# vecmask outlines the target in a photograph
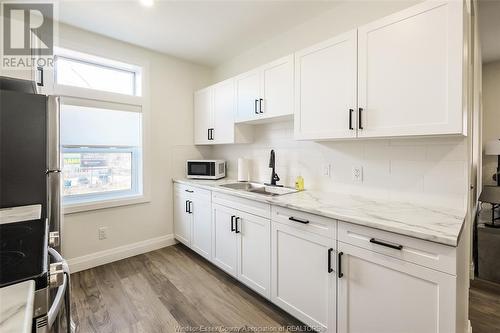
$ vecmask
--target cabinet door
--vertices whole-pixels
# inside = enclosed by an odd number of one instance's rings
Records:
[[[335,307],[336,292],[335,285],[335,271],[329,272],[328,268],[329,254],[331,259],[331,267],[335,269],[335,247],[332,239],[304,231],[294,227],[272,221],[272,263],[271,267],[272,273],[272,301],[276,304],[308,325],[317,328],[321,331],[334,332],[336,327],[335,318],[336,314]]]
[[[362,27],[358,29],[359,67],[359,107],[363,109],[361,113],[361,129],[357,136],[364,137],[425,135],[448,134],[461,134],[463,130],[462,94],[463,56],[463,4],[460,0],[443,2],[427,1],[418,5]]]
[[[356,136],[356,122],[357,58],[357,32],[354,30],[304,50],[295,53],[295,111],[295,138],[300,139],[324,139],[347,138]]]
[[[191,241],[191,214],[188,212],[189,198],[186,192],[181,188],[174,187],[174,234],[176,239],[181,242],[190,247]]]
[[[237,275],[237,252],[238,248],[237,243],[237,237],[231,222],[232,220],[231,216],[236,216],[235,210],[219,205],[215,204],[212,207],[213,232],[212,230],[213,239],[212,243],[213,249],[212,253],[213,263],[230,274],[236,277]]]
[[[210,87],[195,92],[194,97],[194,144],[209,144],[213,142],[209,138],[209,129],[213,127],[212,124],[213,100],[212,88]]]
[[[191,197],[192,205],[191,203],[192,219],[192,231],[191,248],[207,259],[211,259],[212,228],[211,192],[206,190],[205,190],[195,189]]]
[[[456,277],[374,252],[339,242],[338,251],[343,253],[341,261],[341,271],[343,275],[338,281],[338,323],[339,333],[402,333],[430,333],[434,332],[447,333],[455,332],[455,317],[456,297],[455,293]]]
[[[270,220],[241,212],[237,211],[237,217],[236,230],[239,237],[238,243],[238,279],[265,297],[270,298]]]
[[[262,99],[259,103],[259,112],[262,112],[262,118],[268,118],[289,115],[293,114],[293,80],[294,76],[293,69],[293,55],[291,55],[273,62],[261,68],[262,73],[261,75],[262,81],[261,85],[262,89],[261,97]]]
[[[234,143],[235,139],[234,132],[234,115],[235,99],[234,80],[230,79],[217,84],[213,86],[213,95],[214,107],[213,111],[214,119],[214,124],[213,143],[221,144],[224,143]]]
[[[241,122],[256,119],[260,117],[259,107],[260,91],[260,70],[256,70],[251,72],[243,74],[235,79],[236,89],[236,121]]]

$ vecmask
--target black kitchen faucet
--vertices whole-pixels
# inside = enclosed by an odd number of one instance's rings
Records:
[[[277,181],[280,181],[280,179],[278,175],[275,171],[275,153],[272,149],[270,153],[269,168],[272,168],[271,181],[269,184],[265,184],[265,185],[276,186],[284,186],[282,185],[276,185]]]

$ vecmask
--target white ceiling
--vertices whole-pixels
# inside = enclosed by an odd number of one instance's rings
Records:
[[[482,57],[484,63],[498,60],[500,60],[500,0],[481,0],[479,3],[479,23]]]
[[[236,1],[165,1],[155,0],[154,6],[149,8],[140,5],[138,0],[120,1],[77,1],[60,0],[59,5],[59,19],[63,22],[87,30],[205,65],[216,66],[280,33],[284,32],[332,7],[335,1]]]

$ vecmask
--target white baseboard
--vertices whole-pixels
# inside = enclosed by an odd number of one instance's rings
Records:
[[[470,320],[468,322],[468,333],[472,333],[472,328]]]
[[[69,259],[67,260],[71,273],[73,273],[123,259],[155,250],[168,246],[176,244],[173,234],[167,235],[149,239],[142,241],[106,250],[101,251],[86,255]]]

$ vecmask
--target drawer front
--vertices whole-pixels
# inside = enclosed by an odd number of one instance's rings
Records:
[[[270,219],[270,206],[269,204],[251,200],[230,195],[216,192],[212,192],[212,202],[228,207],[259,216]]]
[[[376,229],[353,224],[339,221],[338,226],[338,240],[344,243],[350,244],[399,259],[449,274],[456,275],[456,248],[418,239]]]
[[[191,186],[183,184],[175,183],[174,185],[174,189],[175,191],[184,192],[187,196],[191,197],[195,196],[203,198],[208,198],[206,199],[211,200],[211,191],[209,190],[203,189],[193,186]]]
[[[333,239],[336,239],[336,231],[337,221],[332,219],[291,209],[276,206],[272,206],[272,221],[292,226],[298,229]]]

